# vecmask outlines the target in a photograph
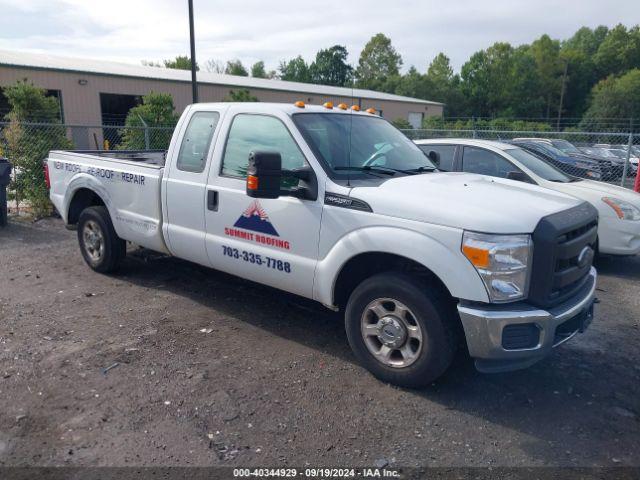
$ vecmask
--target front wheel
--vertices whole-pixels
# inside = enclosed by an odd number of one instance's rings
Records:
[[[451,301],[441,287],[424,282],[419,278],[400,273],[384,273],[373,276],[361,283],[353,292],[346,307],[345,323],[348,340],[358,360],[375,376],[381,380],[396,385],[415,388],[428,385],[443,374],[452,362],[457,346],[457,331],[451,311]]]
[[[118,237],[113,226],[108,210],[102,206],[95,206],[87,208],[80,213],[78,224],[78,239],[82,255],[86,263],[94,270],[101,273],[107,273],[115,271],[126,254],[126,242]]]

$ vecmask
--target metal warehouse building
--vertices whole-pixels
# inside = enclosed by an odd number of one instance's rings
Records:
[[[129,109],[138,104],[141,96],[151,91],[171,93],[177,111],[181,112],[191,101],[191,88],[189,71],[57,56],[0,50],[0,88],[25,79],[46,90],[60,101],[63,122],[69,125],[91,126],[110,125],[122,125]],[[427,116],[442,116],[443,103],[366,90],[210,73],[198,71],[199,98],[201,102],[219,102],[228,96],[231,90],[246,89],[261,102],[293,102],[300,100],[314,104],[327,102],[357,104],[364,108],[373,107],[389,120],[400,118],[408,120],[416,129],[420,127],[423,118]],[[87,148],[89,142],[86,133],[73,139],[78,148]],[[5,97],[0,94],[0,114],[6,113],[8,106]]]

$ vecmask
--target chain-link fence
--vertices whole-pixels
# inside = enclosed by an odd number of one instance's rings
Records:
[[[46,213],[50,207],[47,190],[45,184],[42,163],[49,151],[58,149],[69,150],[167,150],[174,130],[173,126],[160,127],[156,126],[140,127],[130,127],[110,125],[91,126],[35,123],[18,123],[0,122],[0,157],[6,157],[14,165],[12,182],[9,187],[10,208],[11,212],[29,211],[38,215]]]
[[[0,156],[6,157],[15,165],[13,182],[10,187],[10,196],[18,206],[22,201],[36,209],[49,206],[42,168],[42,161],[51,149],[99,150],[163,150],[168,148],[175,126],[130,127],[113,125],[100,125],[94,126],[78,125],[0,122]],[[555,132],[492,130],[415,129],[403,131],[410,139],[469,138],[492,140],[511,143],[531,153],[539,159],[572,176],[607,182],[632,188],[637,174],[640,154],[640,134],[589,132]],[[507,166],[501,165],[499,159],[486,155],[478,160],[489,175],[495,170],[497,177]]]
[[[606,182],[632,188],[637,174],[640,151],[640,134],[587,132],[556,132],[489,130],[414,129],[416,130],[402,130],[411,140],[447,138],[467,138],[490,140],[510,143],[529,152],[542,161],[571,176]],[[499,159],[487,155],[476,160],[483,163],[483,167],[489,172],[495,171],[497,177],[508,166],[501,164]]]

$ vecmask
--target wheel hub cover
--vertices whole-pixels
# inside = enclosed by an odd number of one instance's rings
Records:
[[[407,334],[406,330],[402,323],[394,317],[390,316],[381,319],[379,328],[378,329],[378,337],[381,343],[392,348],[397,348],[404,344]]]

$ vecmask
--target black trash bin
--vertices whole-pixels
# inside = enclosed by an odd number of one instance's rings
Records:
[[[3,227],[7,225],[7,188],[10,182],[12,168],[12,164],[8,162],[7,158],[0,157],[0,227]]]

